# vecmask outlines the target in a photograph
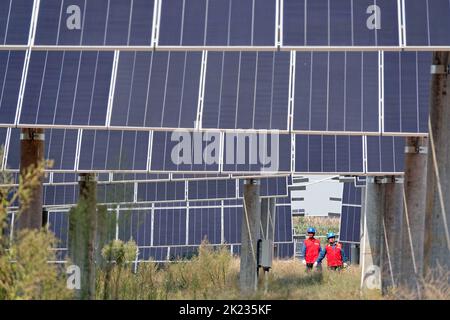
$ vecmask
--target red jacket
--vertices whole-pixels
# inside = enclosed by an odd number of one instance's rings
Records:
[[[304,241],[303,254],[304,258],[306,262],[310,264],[315,262],[318,258],[321,251],[320,241],[318,239],[312,238],[308,238]]]
[[[343,264],[342,245],[339,243],[335,243],[337,244],[333,246],[329,244],[327,244],[325,248],[327,259],[327,266],[331,267],[342,266]]]

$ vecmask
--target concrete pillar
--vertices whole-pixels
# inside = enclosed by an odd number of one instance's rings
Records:
[[[364,222],[365,224],[365,213],[366,191],[366,187],[361,188],[361,207],[360,226],[360,239],[359,258],[359,263],[362,264],[363,260],[363,252],[362,245],[365,233]]]
[[[384,198],[383,200],[384,206],[382,214],[382,233],[383,237],[381,243],[381,282],[382,293],[386,294],[391,287],[396,287],[399,281],[400,267],[400,257],[399,250],[401,250],[402,237],[402,233],[403,197],[403,178],[389,177],[385,177],[383,183],[382,188],[384,188]]]
[[[76,207],[71,210],[69,217],[69,255],[73,264],[80,268],[81,276],[81,289],[76,293],[79,299],[95,299],[95,253],[97,222],[96,194],[97,184],[95,174],[86,174],[82,173],[79,177],[79,201]]]
[[[450,233],[449,229],[450,213],[450,124],[450,106],[449,85],[448,66],[450,62],[450,52],[433,52],[433,61],[430,100],[429,131],[429,143],[427,165],[427,187],[425,233],[424,264],[424,272],[428,272],[439,266],[450,269]]]
[[[361,284],[361,289],[364,291],[370,289],[381,289],[381,274],[380,270],[381,262],[381,248],[382,232],[381,219],[383,207],[383,185],[376,183],[373,177],[368,177],[366,184],[366,194],[365,198],[363,238],[361,244],[361,265],[362,269]]]
[[[21,130],[20,155],[20,173],[23,175],[30,168],[36,168],[38,164],[44,161],[44,129],[31,129],[25,128]],[[16,221],[16,230],[27,229],[40,229],[42,225],[43,188],[43,179],[41,179],[40,183],[34,186],[29,199],[19,199],[21,208],[19,217]],[[27,202],[27,206],[23,204]]]
[[[242,294],[251,294],[257,290],[257,243],[260,225],[261,214],[260,189],[259,180],[253,179],[246,179],[244,182],[244,204],[241,228],[241,236],[240,277],[240,289]]]
[[[414,291],[419,295],[420,291],[419,280],[423,273],[423,256],[424,246],[425,224],[426,183],[427,175],[426,171],[427,163],[427,138],[410,137],[406,138],[405,157],[404,191],[403,200],[404,204],[402,228],[402,246],[400,252],[401,261],[400,280],[401,284]]]

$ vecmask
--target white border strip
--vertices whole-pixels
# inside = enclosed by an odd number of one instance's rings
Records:
[[[116,85],[116,81],[118,70],[118,66],[120,55],[120,51],[116,50],[115,52],[114,50],[114,58],[112,68],[111,79],[109,93],[107,110],[105,126],[107,128],[109,128],[111,124],[112,111],[114,99]]]

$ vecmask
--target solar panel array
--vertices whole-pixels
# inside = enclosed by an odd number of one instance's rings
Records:
[[[197,251],[200,244],[206,238],[211,245],[217,246],[222,244],[227,246],[233,254],[239,254],[242,213],[243,208],[242,200],[224,200],[218,201],[167,203],[138,208],[120,208],[108,211],[110,215],[117,218],[112,229],[107,231],[110,237],[126,241],[135,240],[139,248],[139,255],[138,260],[143,261],[153,260],[160,261],[166,261],[189,256]],[[276,205],[275,238],[275,256],[281,258],[292,257],[293,253],[291,212],[289,203],[281,203]],[[56,248],[59,259],[65,260],[67,252],[69,220],[68,210],[49,210],[49,229],[55,233],[56,237],[60,240]]]
[[[321,135],[260,135],[239,133],[220,138],[220,134],[213,138],[214,133],[204,133],[208,141],[202,141],[202,134],[195,132],[184,135],[194,140],[198,134],[201,144],[200,152],[193,150],[185,163],[179,154],[172,155],[179,144],[178,138],[172,139],[173,135],[169,132],[117,131],[57,129],[49,129],[46,134],[45,158],[54,160],[53,166],[47,170],[58,173],[56,181],[75,182],[74,178],[70,179],[70,173],[83,172],[101,172],[103,181],[126,180],[146,180],[191,179],[205,177],[228,177],[232,175],[244,174],[256,176],[263,174],[281,174],[330,173],[364,175],[391,173],[397,174],[403,172],[403,156],[404,138],[396,137]],[[6,151],[2,160],[2,169],[15,172],[19,170],[20,146],[20,130],[0,128],[0,140],[5,141]],[[212,155],[216,161],[208,163],[208,159],[203,157],[203,150],[207,150],[214,138],[223,141],[217,145],[219,150]],[[245,151],[244,158],[238,158],[241,151]],[[277,142],[272,156],[272,145]]]
[[[232,179],[223,179],[221,180],[167,181],[153,182],[115,183],[97,184],[97,203],[105,205],[126,204],[147,204],[157,202],[176,202],[210,200],[235,199],[243,199],[243,184],[242,180]],[[46,208],[57,207],[70,207],[74,205],[78,202],[79,194],[79,187],[75,184],[62,184],[58,185],[44,185],[43,194],[43,204]],[[268,178],[261,178],[260,197],[288,197],[287,182],[287,177],[270,177]],[[17,207],[18,203],[14,203],[11,207]]]
[[[163,52],[36,51],[31,51],[29,63],[25,51],[1,51],[0,84],[1,92],[0,109],[2,113],[1,126],[143,130],[194,130],[255,130],[259,131],[334,134],[401,134],[422,135],[427,133],[429,66],[431,58],[429,53],[409,52],[211,52]]]
[[[90,1],[76,0],[71,1],[45,0],[5,0],[0,8],[0,46],[6,47],[23,48],[30,44],[34,49],[61,47],[68,49],[77,48],[133,48],[142,50],[163,49],[185,49],[189,50],[212,49],[235,49],[250,48],[255,50],[296,49],[336,50],[387,49],[393,50],[449,48],[450,38],[445,31],[450,24],[446,22],[450,14],[450,4],[445,0],[417,0],[413,1],[399,0],[341,0],[337,1],[321,0],[269,0],[265,1],[249,0],[202,0],[191,2],[184,0],[127,0],[123,1],[103,0]]]

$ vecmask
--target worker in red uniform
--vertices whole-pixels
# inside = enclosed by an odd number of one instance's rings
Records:
[[[332,270],[339,270],[343,268],[343,267],[347,267],[347,262],[346,264],[347,259],[341,243],[337,242],[335,235],[332,231],[327,234],[328,243],[325,248],[321,253],[317,261],[320,265],[325,256],[327,257],[327,267]]]
[[[307,229],[308,238],[304,241],[302,249],[302,254],[303,258],[302,262],[306,267],[306,271],[309,271],[313,269],[313,267],[318,266],[317,260],[322,251],[322,249],[320,245],[320,241],[314,237],[317,230],[311,227]]]

